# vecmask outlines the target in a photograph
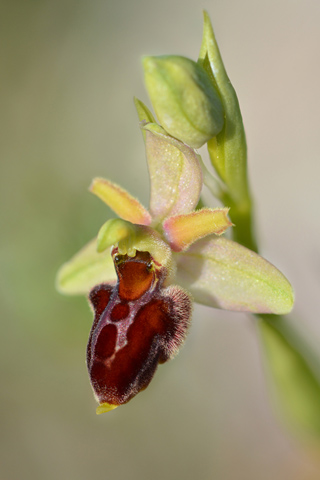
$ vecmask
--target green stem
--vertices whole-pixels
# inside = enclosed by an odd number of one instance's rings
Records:
[[[241,202],[236,203],[231,197],[229,193],[225,193],[221,198],[223,205],[230,207],[229,216],[234,225],[233,232],[233,237],[235,241],[248,248],[258,253],[258,246],[255,234],[253,214],[253,208],[251,199],[249,197],[245,200]]]
[[[320,435],[320,364],[319,359],[294,327],[289,317],[266,314],[255,315],[260,340],[264,353],[264,362],[279,400],[282,406],[283,415],[289,426],[297,433],[319,441]],[[224,200],[225,204],[231,206],[229,214],[232,221],[236,225],[232,232],[235,240],[248,248],[258,252],[258,246],[253,225],[253,217],[252,200],[241,205],[232,203],[230,196],[226,194]]]
[[[217,177],[213,176],[211,172],[209,172],[200,155],[198,155],[198,159],[200,163],[201,168],[203,177],[203,182],[204,184],[209,190],[214,197],[220,199],[222,202],[226,192],[225,188],[223,184]]]
[[[255,233],[253,207],[247,173],[247,150],[245,133],[239,104],[236,93],[227,75],[208,14],[204,11],[204,25],[203,38],[198,61],[207,72],[214,86],[218,91],[224,108],[225,116],[224,127],[218,135],[210,140],[207,144],[210,160],[217,174],[223,183],[223,189],[216,191],[213,183],[211,190],[226,206],[230,207],[229,216],[235,226],[232,230],[234,240],[253,251],[258,252],[258,244]],[[282,404],[283,410],[291,425],[295,426],[300,432],[313,434],[320,439],[320,381],[316,374],[320,371],[319,360],[310,356],[310,349],[288,319],[274,315],[257,315],[256,323],[264,352],[264,359]],[[209,188],[212,182],[206,170],[203,178]]]

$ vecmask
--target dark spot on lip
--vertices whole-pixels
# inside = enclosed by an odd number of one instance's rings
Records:
[[[116,343],[117,339],[117,327],[111,324],[107,324],[100,332],[94,348],[94,356],[97,357],[100,361],[104,361],[109,359],[115,352]]]
[[[110,315],[110,319],[111,321],[116,322],[120,321],[124,319],[128,316],[130,312],[130,308],[128,304],[129,303],[119,303],[115,305],[111,311]]]

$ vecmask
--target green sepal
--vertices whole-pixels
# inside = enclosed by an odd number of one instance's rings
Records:
[[[192,148],[173,137],[167,134],[165,130],[157,124],[141,122],[141,126],[146,132],[146,152],[150,181],[150,200],[149,211],[153,219],[153,226],[156,226],[169,216],[188,213],[194,209],[198,202],[203,184],[202,177],[202,173],[198,156]]]
[[[289,313],[294,305],[294,293],[291,285],[284,275],[274,266],[258,254],[226,238],[212,235],[194,243],[184,252],[176,254],[177,270],[176,282],[191,293],[196,302],[212,307],[228,310],[258,313],[271,313],[282,315]]]
[[[56,282],[56,286],[59,292],[67,295],[88,294],[91,289],[95,286],[102,283],[113,283],[116,279],[116,275],[112,258],[110,252],[106,251],[102,253],[97,252],[97,240],[93,239],[66,263],[58,271]]]

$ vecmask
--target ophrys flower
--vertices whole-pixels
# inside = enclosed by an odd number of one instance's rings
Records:
[[[190,322],[192,300],[209,306],[241,311],[276,313],[285,313],[291,309],[292,293],[290,284],[278,270],[257,254],[223,237],[219,237],[231,224],[227,216],[228,208],[196,210],[202,188],[202,172],[198,156],[193,149],[170,136],[155,123],[143,124],[146,140],[146,149],[151,188],[149,210],[122,188],[107,180],[98,178],[93,181],[90,190],[106,203],[120,218],[107,221],[101,228],[97,237],[59,270],[58,287],[63,293],[72,294],[83,293],[88,294],[95,316],[87,348],[87,364],[92,386],[99,404],[97,414],[107,411],[128,401],[148,385],[158,365],[173,357],[183,342]]]

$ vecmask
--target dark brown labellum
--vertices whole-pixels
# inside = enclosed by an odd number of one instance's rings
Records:
[[[176,354],[186,335],[191,315],[192,305],[189,295],[179,287],[175,286],[164,288],[163,284],[166,277],[166,269],[156,265],[148,252],[136,252],[136,256],[119,255],[117,249],[113,249],[113,257],[118,279],[115,286],[104,284],[98,285],[91,292],[89,298],[94,310],[95,316],[87,348],[87,365],[93,389],[99,403],[107,403],[113,405],[120,405],[127,402],[150,383],[158,364],[165,362]]]

